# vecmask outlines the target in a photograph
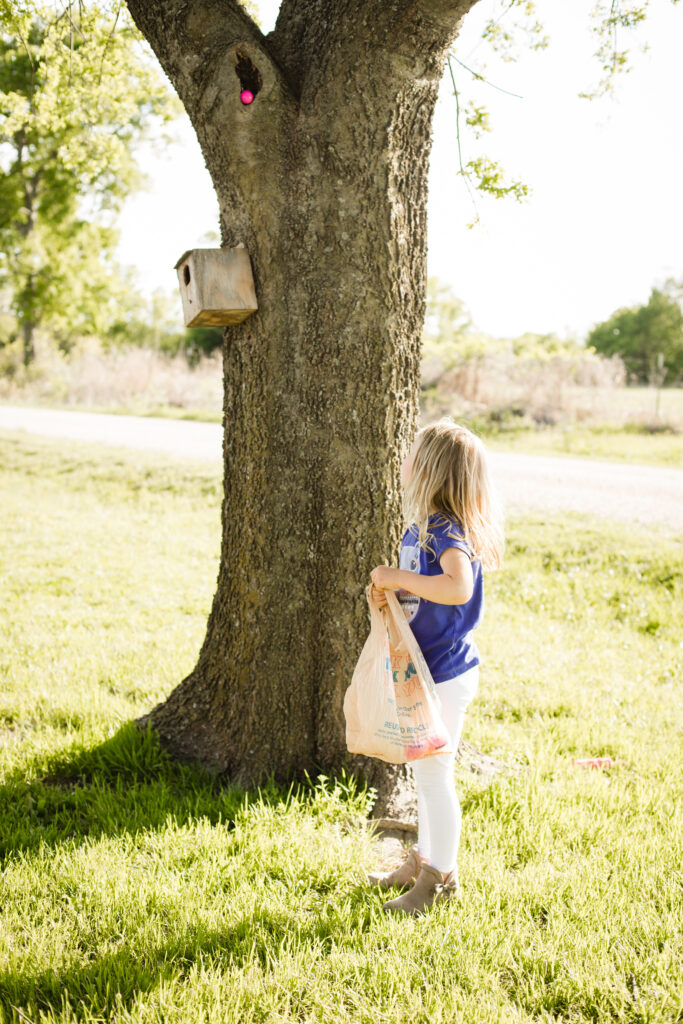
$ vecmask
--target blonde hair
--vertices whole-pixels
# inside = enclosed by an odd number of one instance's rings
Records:
[[[406,528],[415,522],[418,532],[418,545],[434,553],[428,546],[429,514],[436,513],[446,517],[446,526],[453,516],[461,526],[465,540],[485,569],[500,568],[504,549],[503,516],[495,490],[489,476],[486,450],[480,438],[464,426],[458,424],[450,417],[442,417],[438,421],[420,428],[415,436],[420,439],[403,496],[403,508]],[[458,537],[457,532],[448,532],[451,536]]]

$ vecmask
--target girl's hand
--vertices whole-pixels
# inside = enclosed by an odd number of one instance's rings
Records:
[[[371,592],[371,596],[377,605],[381,608],[385,607],[388,602],[384,590],[378,588],[373,585]]]
[[[370,574],[373,583],[376,588],[383,590],[396,590],[401,588],[400,577],[401,570],[396,569],[389,566],[382,565],[374,568]]]

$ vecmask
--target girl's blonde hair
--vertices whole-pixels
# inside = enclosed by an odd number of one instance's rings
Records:
[[[436,513],[455,518],[462,528],[466,541],[485,569],[500,568],[504,549],[503,513],[489,475],[486,450],[479,437],[449,417],[443,417],[437,421],[420,428],[416,435],[420,440],[403,496],[403,506],[406,528],[415,522],[418,532],[418,545],[433,552],[428,546],[429,536],[428,532],[429,514]],[[453,530],[450,535],[457,537],[457,531]]]

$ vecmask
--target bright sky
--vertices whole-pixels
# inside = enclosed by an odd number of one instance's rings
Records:
[[[484,71],[490,83],[522,96],[520,100],[473,79],[454,63],[458,90],[489,107],[493,131],[478,141],[462,132],[463,162],[482,152],[501,163],[507,177],[521,179],[534,191],[528,201],[496,200],[475,194],[481,223],[469,230],[474,210],[458,168],[454,100],[448,68],[441,85],[434,121],[428,200],[428,273],[450,283],[480,329],[494,335],[513,336],[529,331],[581,337],[618,307],[646,301],[652,286],[671,276],[683,279],[683,139],[678,111],[683,82],[680,42],[683,37],[683,4],[653,0],[646,25],[636,33],[620,33],[619,46],[631,49],[632,71],[617,78],[617,96],[589,102],[577,95],[594,87],[600,76],[590,14],[595,0],[558,4],[556,0],[538,0],[538,14],[552,43],[546,51],[525,51],[522,41],[517,62],[503,62],[479,39],[484,22],[503,6],[498,0],[481,0],[465,19],[454,50],[468,66]],[[152,179],[151,189],[129,200],[120,219],[121,239],[117,258],[138,268],[141,289],[149,293],[158,288],[179,298],[174,262],[188,248],[218,245],[218,211],[212,184],[188,119],[175,125],[182,141],[158,156],[149,148],[140,150],[140,164]],[[277,0],[258,0],[264,32],[272,30],[279,6]]]

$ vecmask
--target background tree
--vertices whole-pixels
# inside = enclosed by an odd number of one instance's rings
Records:
[[[472,322],[468,311],[451,286],[435,277],[431,277],[427,279],[426,298],[426,311],[422,339],[421,381],[423,389],[429,387],[446,371],[468,357],[475,343]]]
[[[606,355],[618,354],[622,357],[632,379],[639,383],[649,383],[655,385],[679,383],[683,374],[683,309],[681,303],[682,285],[670,279],[660,288],[653,287],[647,304],[617,310],[605,321],[594,328],[589,335],[588,342],[597,351]]]
[[[455,376],[458,384],[462,384],[462,372],[450,375],[449,371],[464,371],[468,381],[466,389],[469,395],[477,399],[479,377],[483,360],[509,347],[509,343],[504,339],[490,337],[474,329],[469,313],[450,285],[430,276],[427,282],[427,306],[422,341],[421,388],[428,395],[441,379],[446,382],[446,386],[457,387]]]
[[[157,127],[182,113],[182,107],[140,47],[140,36],[129,18],[115,19],[109,9],[93,5],[71,11],[71,3],[59,13],[47,4],[0,8],[0,158],[3,173],[0,179],[0,285],[23,338],[24,361],[29,364],[34,354],[34,334],[39,323],[50,327],[63,344],[82,332],[102,333],[129,296],[130,280],[115,266],[114,255],[119,235],[117,228],[96,221],[105,210],[115,216],[125,199],[146,180],[136,166],[133,148]]]

